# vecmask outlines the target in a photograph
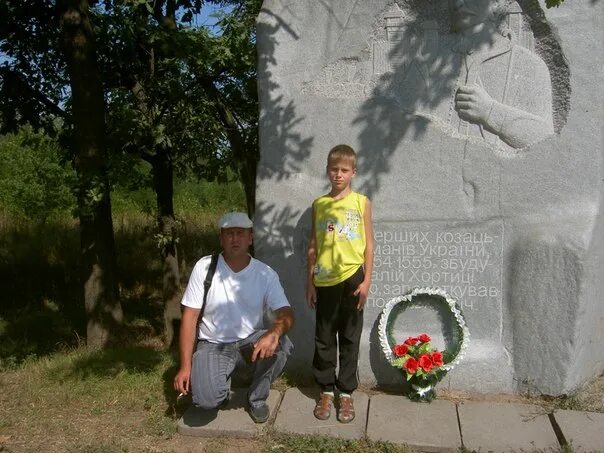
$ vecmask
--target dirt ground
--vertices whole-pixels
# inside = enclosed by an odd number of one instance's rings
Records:
[[[159,439],[152,437],[123,438],[118,441],[111,441],[111,437],[102,442],[95,441],[95,437],[91,438],[89,443],[81,442],[71,443],[68,439],[48,442],[48,439],[40,445],[36,446],[29,440],[20,439],[9,436],[0,436],[0,452],[32,452],[36,451],[55,452],[88,452],[93,453],[134,452],[162,453],[166,452],[179,453],[197,452],[212,453],[232,453],[245,452],[254,453],[264,451],[264,442],[260,439],[204,438],[175,435],[169,439]]]
[[[244,439],[222,438],[204,438],[175,435],[170,439],[159,442],[154,442],[153,445],[148,445],[143,448],[150,452],[165,452],[184,453],[193,452],[216,453],[234,453],[245,452],[254,453],[263,451],[265,441],[261,439]],[[137,443],[135,449],[141,449],[141,445]]]

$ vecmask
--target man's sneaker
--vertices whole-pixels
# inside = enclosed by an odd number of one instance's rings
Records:
[[[331,413],[331,409],[333,402],[334,397],[333,393],[329,392],[321,392],[319,400],[316,404],[313,413],[316,418],[320,420],[326,420],[330,418]]]
[[[349,395],[344,396],[340,395],[338,399],[338,420],[342,423],[349,423],[355,418],[355,414],[352,397]]]
[[[270,409],[266,403],[261,403],[261,405],[256,407],[252,406],[249,407],[249,412],[251,417],[255,423],[265,423],[269,419],[270,413]]]

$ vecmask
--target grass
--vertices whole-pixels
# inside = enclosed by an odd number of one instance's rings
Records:
[[[310,435],[274,434],[267,436],[264,452],[301,452],[314,453],[333,452],[362,453],[368,452],[385,453],[405,453],[413,451],[402,445],[397,445],[387,442],[376,442],[365,439],[359,440],[346,440],[317,435]]]
[[[152,349],[132,346],[126,348],[101,351],[91,351],[83,347],[53,354],[46,357],[26,360],[19,366],[0,374],[0,384],[3,389],[0,399],[0,436],[9,436],[15,447],[24,447],[28,450],[65,451],[88,439],[91,445],[109,444],[120,445],[124,439],[143,440],[157,438],[170,438],[175,432],[175,417],[179,416],[174,395],[165,382],[170,382],[175,369],[174,357],[170,353]]]
[[[553,409],[570,410],[574,410],[604,413],[604,373],[598,377],[593,379],[571,394],[563,396],[542,398],[542,404],[549,406]]]

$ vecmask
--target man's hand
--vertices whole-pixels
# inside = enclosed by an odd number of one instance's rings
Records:
[[[357,306],[357,310],[359,311],[363,310],[365,303],[366,303],[369,291],[369,286],[370,286],[369,282],[368,282],[363,281],[357,288],[353,294],[354,295],[359,297],[359,300]]]
[[[190,381],[191,369],[181,368],[176,375],[174,379],[174,389],[180,393],[184,395],[188,394],[190,390]]]
[[[495,101],[492,98],[481,86],[474,85],[472,86],[463,86],[458,89],[455,98],[455,107],[461,119],[475,123],[481,123],[486,125],[492,108]]]
[[[254,362],[258,359],[263,359],[271,357],[275,352],[279,344],[279,335],[274,332],[268,331],[255,343],[254,348],[252,355],[251,361]]]
[[[313,283],[312,282],[308,282],[307,286],[306,295],[307,302],[309,307],[313,309],[316,307],[316,299],[317,301],[316,293],[316,289]]]
[[[272,326],[254,345],[254,349],[252,354],[251,361],[254,362],[258,359],[264,359],[273,356],[279,344],[279,340],[281,336],[288,332],[294,323],[294,316],[291,307],[287,306],[275,310],[276,319],[273,322]]]

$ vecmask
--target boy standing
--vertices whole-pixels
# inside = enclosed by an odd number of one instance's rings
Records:
[[[338,420],[343,423],[351,422],[355,416],[352,393],[358,386],[357,374],[359,345],[363,324],[363,308],[368,295],[373,264],[373,233],[371,217],[371,204],[367,197],[352,191],[351,180],[356,174],[356,153],[349,145],[338,145],[330,150],[327,160],[327,172],[331,185],[331,192],[314,200],[312,207],[312,236],[309,243],[308,256],[307,301],[311,308],[316,308],[315,350],[313,364],[314,377],[321,388],[320,398],[314,410],[315,417],[322,420],[329,419],[336,387],[338,391]],[[337,378],[335,373],[339,345],[339,370]]]

